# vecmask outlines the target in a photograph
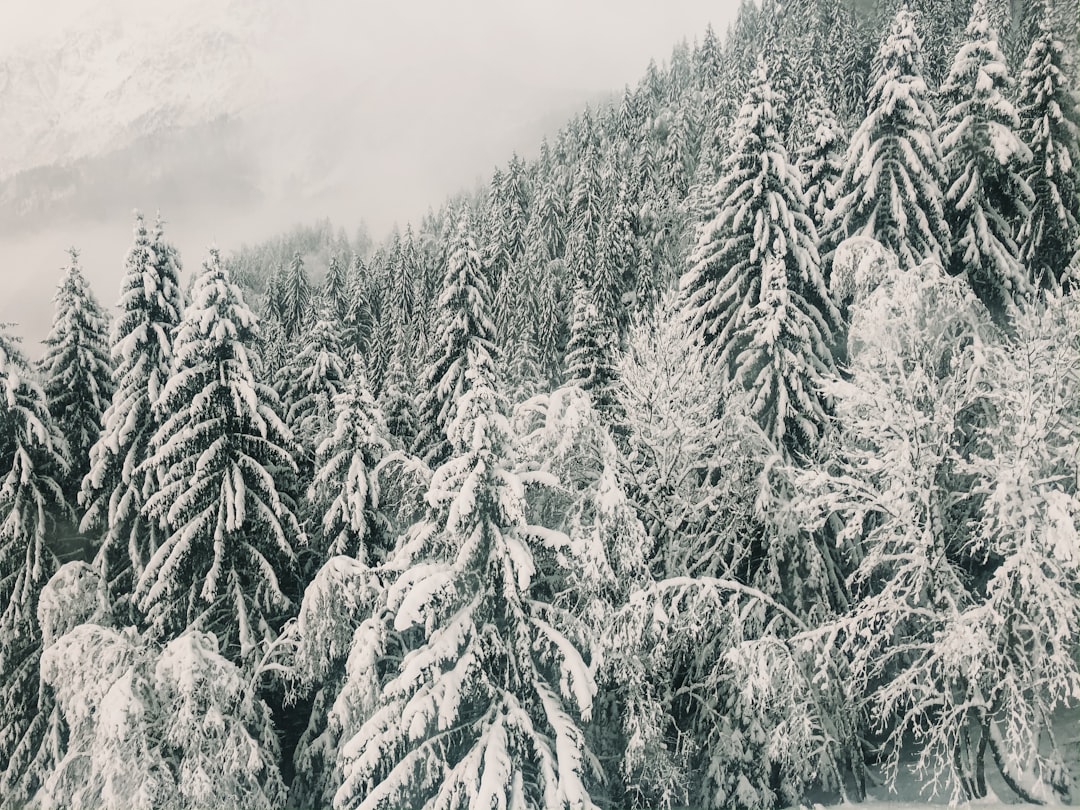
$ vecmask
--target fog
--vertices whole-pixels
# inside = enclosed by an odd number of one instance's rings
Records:
[[[16,323],[34,357],[51,320],[51,297],[68,247],[77,245],[96,294],[107,305],[116,299],[124,253],[131,241],[131,209],[163,213],[188,271],[198,267],[210,243],[227,249],[271,236],[293,224],[328,217],[351,233],[363,222],[377,241],[395,224],[416,219],[451,193],[482,181],[515,150],[528,156],[571,115],[639,80],[650,58],[665,61],[677,40],[699,38],[709,22],[722,33],[738,4],[714,0],[508,2],[496,0],[397,3],[201,0],[153,4],[131,0],[47,0],[6,9],[0,32],[0,133],[8,147],[0,168],[0,321]]]

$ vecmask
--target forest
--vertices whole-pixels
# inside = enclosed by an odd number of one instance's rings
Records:
[[[683,43],[613,102],[583,111],[526,158],[514,154],[483,187],[459,194],[380,242],[322,225],[183,266],[162,218],[136,216],[114,311],[98,303],[73,248],[55,296],[55,320],[40,357],[32,359],[9,324],[0,334],[0,808],[543,808],[774,808],[862,801],[914,778],[924,799],[1062,804],[1075,798],[1078,736],[1062,722],[1080,703],[1080,125],[1076,91],[1076,9],[1043,0],[910,0],[854,10],[841,0],[745,0],[730,30]]]

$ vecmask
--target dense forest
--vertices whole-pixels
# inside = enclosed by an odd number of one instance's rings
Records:
[[[928,793],[960,801],[987,798],[1001,782],[1023,802],[1069,801],[1076,739],[1058,739],[1058,718],[1080,702],[1080,158],[1076,85],[1076,12],[1044,0],[916,0],[855,10],[840,0],[745,1],[725,38],[708,30],[607,105],[582,112],[526,159],[514,155],[481,189],[459,195],[378,243],[322,224],[226,255],[213,248],[188,285],[163,223],[136,216],[115,313],[100,306],[71,250],[42,358],[33,362],[6,326],[0,341],[0,808],[767,808],[862,799],[912,773]]]

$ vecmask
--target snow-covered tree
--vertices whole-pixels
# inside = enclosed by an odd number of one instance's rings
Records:
[[[220,654],[214,635],[190,630],[160,649],[145,642],[131,627],[120,630],[92,622],[76,626],[50,646],[42,658],[42,678],[54,691],[70,731],[67,749],[41,795],[42,807],[52,809],[208,810],[218,807],[270,810],[282,806],[286,790],[278,768],[279,747],[268,706],[256,695],[250,677]]]
[[[622,483],[619,453],[605,419],[592,404],[592,398],[575,386],[567,386],[524,402],[514,410],[514,430],[520,434],[525,467],[533,477],[548,476],[559,485],[529,489],[529,512],[537,522],[566,534],[576,564],[547,581],[555,602],[580,619],[590,639],[600,639],[612,615],[627,602],[631,593],[650,580],[649,560],[653,552],[653,539],[647,534]],[[633,710],[635,684],[618,678],[596,655],[594,646],[592,662],[599,692],[593,707],[593,719],[586,731],[586,740],[605,767],[607,800],[618,803],[625,796],[641,793],[651,797],[663,792],[649,767],[644,775],[635,763],[626,763],[627,741],[632,735],[621,720]]]
[[[306,496],[318,529],[319,549],[329,555],[351,555],[368,564],[378,561],[385,551],[387,524],[379,509],[379,484],[376,468],[390,448],[383,416],[371,396],[361,371],[357,373],[333,399],[333,425],[319,444],[315,459],[315,476]]]
[[[304,335],[301,344],[285,364],[280,373],[281,404],[286,423],[303,452],[300,463],[305,474],[309,474],[318,439],[332,419],[333,399],[344,387],[347,374],[347,362],[343,359],[333,312],[329,307],[324,307]]]
[[[97,530],[103,533],[97,561],[115,595],[130,594],[133,574],[138,576],[159,542],[157,527],[141,515],[145,500],[158,487],[154,475],[142,466],[149,455],[150,440],[160,423],[154,408],[171,370],[173,336],[180,319],[183,306],[179,277],[179,264],[174,250],[164,242],[160,221],[151,242],[141,216],[136,214],[135,243],[126,256],[119,306],[120,312],[113,328],[111,355],[114,367],[114,394],[103,417],[101,434],[90,453],[90,469],[83,481],[79,500],[85,511],[82,522],[83,531]]]
[[[446,460],[451,450],[447,429],[454,419],[459,403],[472,384],[467,372],[469,354],[491,357],[494,329],[489,313],[491,294],[480,260],[480,255],[470,234],[467,214],[463,211],[459,216],[439,300],[435,338],[420,381],[416,408],[420,425],[412,450],[434,467]]]
[[[353,288],[344,263],[336,256],[331,256],[321,290],[322,306],[332,314],[338,327],[343,325],[352,307],[351,293]]]
[[[1039,737],[1049,733],[1049,716],[1077,687],[1076,647],[1080,602],[1077,597],[1076,498],[1062,480],[1076,476],[1077,410],[1074,403],[1080,367],[1075,305],[1057,311],[1058,328],[1034,336],[1032,316],[1023,316],[1013,342],[999,335],[966,284],[929,263],[902,273],[894,267],[853,309],[848,380],[830,382],[842,431],[834,456],[815,469],[794,472],[796,512],[806,526],[840,516],[845,524],[840,534],[857,542],[861,558],[851,581],[853,605],[849,614],[822,628],[850,663],[849,698],[874,720],[873,730],[886,740],[886,777],[893,783],[908,740],[919,742],[915,771],[932,788],[950,790],[955,798],[985,797],[984,754],[988,747],[1007,782],[1025,799],[1046,801],[1061,786],[1062,766],[1055,746],[1040,748]]]
[[[945,213],[952,230],[952,251],[947,270],[956,275],[965,274],[976,294],[992,313],[1004,318],[1029,291],[1028,274],[1019,257],[1013,223],[1025,219],[1032,194],[1022,175],[1032,155],[1017,134],[1021,123],[1008,97],[1012,84],[994,31],[990,27],[987,0],[977,0],[962,44],[939,94],[946,106],[939,134],[946,174]]]
[[[839,180],[843,173],[846,136],[827,99],[823,84],[819,82],[815,95],[808,109],[805,127],[807,141],[798,151],[797,166],[803,177],[809,214],[819,234],[824,234],[827,219],[836,202]]]
[[[70,251],[71,259],[54,299],[56,308],[51,330],[45,341],[46,351],[39,365],[50,412],[67,441],[72,465],[65,481],[65,491],[72,504],[88,469],[90,450],[100,435],[103,414],[111,402],[113,390],[112,372],[108,344],[108,321],[82,274],[76,249]]]
[[[281,321],[287,338],[292,339],[300,333],[311,315],[312,288],[306,273],[303,259],[300,253],[296,251],[289,265],[279,280],[278,292]]]
[[[350,270],[348,299],[350,303],[349,308],[341,321],[344,331],[344,341],[351,349],[364,355],[371,351],[376,323],[376,308],[373,299],[372,282],[368,270],[360,256],[355,256]]]
[[[844,172],[839,182],[837,203],[829,220],[829,244],[834,245],[853,235],[872,237],[896,255],[902,268],[912,267],[930,258],[944,263],[950,244],[949,230],[943,214],[943,172],[940,150],[934,134],[937,124],[923,72],[923,53],[914,15],[905,7],[899,8],[874,60],[874,79],[866,100],[867,115],[852,137],[844,163]]]
[[[620,366],[619,396],[625,413],[626,445],[620,461],[620,474],[633,497],[634,504],[657,552],[653,568],[662,575],[716,575],[738,564],[732,552],[761,529],[753,511],[760,469],[738,462],[740,445],[754,442],[755,434],[728,428],[729,421],[718,416],[716,404],[722,393],[720,376],[714,368],[687,361],[694,349],[675,301],[668,300],[658,310],[655,317],[636,324],[630,334],[628,354]]]
[[[618,401],[615,394],[617,380],[619,355],[618,340],[618,324],[611,316],[610,308],[597,301],[597,290],[579,279],[574,291],[572,312],[565,361],[567,382],[589,393],[595,408],[609,419],[618,418]]]
[[[257,320],[244,303],[239,289],[230,282],[214,249],[192,291],[192,299],[176,337],[174,370],[162,392],[158,408],[166,417],[152,439],[152,454],[143,467],[159,484],[145,504],[146,517],[160,525],[166,535],[138,579],[134,597],[154,632],[172,639],[189,627],[216,632],[224,655],[248,657],[262,641],[273,636],[283,614],[291,606],[296,544],[303,541],[287,488],[287,476],[297,470],[289,449],[292,437],[277,413],[277,400],[271,388],[256,381],[248,354],[258,334]]]
[[[65,442],[48,409],[45,394],[13,337],[0,327],[0,706],[0,805],[16,807],[32,797],[55,755],[55,741],[50,733],[51,702],[40,693],[38,667],[43,638],[36,618],[41,589],[57,567],[54,556],[45,543],[57,520],[71,517],[60,482],[68,470]]]
[[[1042,34],[1035,39],[1024,62],[1019,84],[1018,110],[1021,121],[1022,137],[1033,155],[1026,178],[1035,199],[1028,216],[1021,221],[1019,239],[1022,257],[1036,286],[1049,289],[1073,289],[1078,282],[1067,275],[1070,262],[1077,252],[1080,239],[1080,142],[1080,116],[1074,90],[1070,85],[1065,62],[1066,47],[1055,35],[1049,21],[1042,17]]]
[[[395,630],[416,638],[379,689],[370,659],[385,645],[382,625],[364,625],[354,638],[349,680],[371,684],[365,720],[342,748],[344,780],[334,799],[336,808],[388,808],[401,806],[563,808],[593,808],[585,782],[592,765],[579,724],[590,716],[595,687],[579,641],[564,631],[571,618],[546,599],[542,580],[546,561],[567,544],[565,536],[526,524],[523,480],[512,472],[512,439],[502,402],[492,387],[493,364],[483,345],[470,346],[464,362],[470,383],[448,428],[454,455],[435,472],[428,495],[431,519],[415,528],[391,562],[402,573],[388,591],[385,604]]]
[[[691,265],[681,280],[686,318],[692,333],[705,352],[705,362],[718,366],[730,394],[745,395],[748,411],[778,446],[793,452],[811,452],[819,438],[826,410],[815,380],[833,364],[830,349],[833,325],[839,320],[824,283],[816,247],[817,234],[806,210],[799,172],[790,164],[776,126],[776,96],[772,91],[763,65],[759,65],[740,113],[724,175],[714,195],[721,206],[715,218],[702,231]]]

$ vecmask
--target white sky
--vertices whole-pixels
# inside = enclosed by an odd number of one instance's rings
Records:
[[[377,240],[394,224],[416,219],[450,193],[483,180],[516,149],[528,155],[571,114],[640,79],[650,59],[665,60],[678,40],[700,38],[710,21],[721,36],[738,8],[734,0],[381,0],[0,0],[0,84],[5,54],[63,41],[74,31],[107,29],[128,43],[147,42],[197,20],[250,27],[255,45],[251,68],[273,87],[271,102],[261,108],[269,142],[257,146],[276,167],[302,165],[321,149],[331,158],[341,187],[332,199],[281,201],[270,211],[224,211],[211,199],[194,211],[164,211],[188,268],[197,268],[209,243],[230,247],[270,236],[284,226],[328,215],[350,232],[364,220]],[[99,299],[113,302],[124,252],[130,241],[130,210],[136,206],[153,215],[155,201],[134,199],[121,210],[104,212],[103,222],[58,222],[48,231],[0,238],[0,252],[7,255],[5,296],[0,296],[0,321],[21,321],[20,332],[35,341],[47,331],[54,285],[68,245],[77,243]]]

